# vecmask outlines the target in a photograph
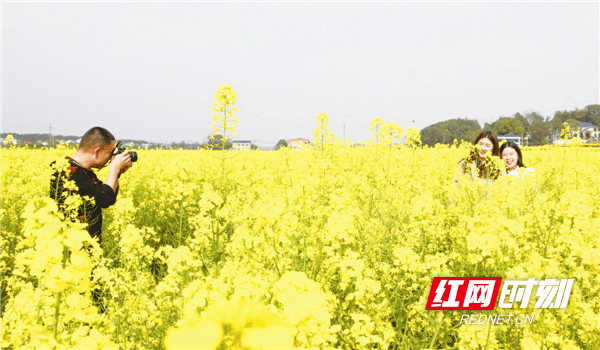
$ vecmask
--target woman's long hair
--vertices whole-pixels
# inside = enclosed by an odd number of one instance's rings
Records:
[[[477,137],[473,143],[473,145],[477,145],[477,144],[481,139],[485,138],[489,139],[492,143],[493,144],[492,155],[500,157],[501,153],[500,149],[499,148],[499,142],[497,137],[494,132],[487,130],[483,130]]]
[[[468,157],[463,160],[465,160],[464,173],[468,173],[468,164],[475,163],[478,171],[478,176],[479,178],[496,180],[500,174],[500,170],[492,161],[488,161],[487,158],[482,161],[478,151],[476,147],[473,147]],[[500,157],[500,151],[498,139],[494,132],[485,130],[478,135],[473,143],[475,146],[481,139],[486,138],[492,142],[493,147],[492,152],[492,156]]]
[[[517,165],[520,167],[524,167],[522,154],[519,146],[515,142],[509,141],[510,142],[503,143],[501,147],[500,148],[500,154],[502,154],[503,150],[506,148],[512,148],[516,151],[518,156]]]

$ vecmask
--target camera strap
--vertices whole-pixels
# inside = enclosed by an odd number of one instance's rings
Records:
[[[87,168],[80,163],[74,159],[70,157],[68,157],[69,161],[74,164],[82,168],[87,170]]]

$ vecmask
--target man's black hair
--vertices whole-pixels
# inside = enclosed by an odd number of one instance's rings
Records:
[[[113,141],[115,141],[115,137],[106,129],[101,127],[93,127],[84,134],[79,144],[79,148],[83,148],[92,149],[98,146],[108,146]]]

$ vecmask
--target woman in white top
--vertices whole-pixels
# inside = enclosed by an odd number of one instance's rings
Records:
[[[523,159],[521,151],[517,143],[511,142],[506,142],[501,145],[500,149],[500,153],[506,165],[507,169],[507,175],[512,176],[519,176],[519,171],[520,167],[522,173],[523,171],[532,173],[535,171],[531,168],[526,167],[523,163]]]

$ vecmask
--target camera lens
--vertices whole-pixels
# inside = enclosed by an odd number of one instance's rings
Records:
[[[130,158],[132,162],[136,162],[138,158],[137,153],[133,151],[129,151],[128,153],[129,153]]]

